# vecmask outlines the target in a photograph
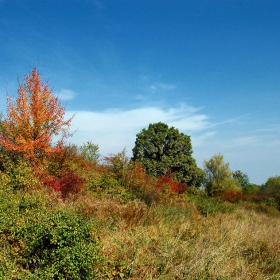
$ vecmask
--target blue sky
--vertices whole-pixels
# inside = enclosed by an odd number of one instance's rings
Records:
[[[262,184],[271,176],[280,175],[280,50],[280,2],[271,0],[175,0],[71,0],[37,0],[0,0],[0,110],[6,112],[6,94],[15,95],[20,81],[36,67],[44,80],[49,82],[54,93],[58,94],[69,116],[76,114],[71,129],[76,131],[70,142],[80,145],[88,141],[98,144],[102,155],[117,153],[125,148],[130,156],[138,132],[152,123],[160,121],[177,128],[182,132],[191,136],[194,157],[201,168],[204,160],[220,152],[230,164],[231,169],[247,173],[252,183]]]

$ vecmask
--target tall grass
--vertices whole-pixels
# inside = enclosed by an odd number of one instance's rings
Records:
[[[16,257],[18,248],[24,250],[16,243],[11,241],[10,231],[14,228],[21,228],[23,223],[27,221],[31,215],[37,222],[37,218],[49,213],[65,210],[79,216],[79,221],[83,220],[91,227],[90,231],[98,242],[97,261],[92,268],[96,279],[225,279],[280,279],[280,230],[279,213],[274,215],[261,212],[245,204],[223,204],[219,206],[216,202],[198,197],[194,199],[187,195],[166,197],[149,206],[145,202],[135,199],[125,203],[118,198],[98,197],[89,193],[83,193],[73,199],[60,200],[60,198],[39,190],[35,193],[25,193],[1,192],[1,219],[2,223],[0,229],[1,250],[0,255],[0,271],[4,279],[32,279],[30,278],[18,278],[22,269],[19,265]]]
[[[198,212],[193,204],[180,201],[175,201],[162,205],[154,205],[148,208],[141,202],[135,202],[130,205],[122,206],[111,201],[100,204],[94,202],[96,209],[95,214],[97,218],[103,225],[100,234],[103,254],[118,263],[122,263],[125,268],[125,279],[280,279],[280,228],[279,217],[273,217],[240,207],[232,214],[219,213],[206,217]],[[111,212],[105,211],[109,203]],[[119,279],[114,278],[111,274],[111,279]],[[114,222],[112,227],[112,218]]]

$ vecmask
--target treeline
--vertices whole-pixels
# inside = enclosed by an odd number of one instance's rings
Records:
[[[152,124],[137,134],[132,158],[128,159],[124,151],[100,161],[99,147],[90,141],[80,147],[65,144],[67,137],[71,137],[69,130],[73,117],[64,121],[65,109],[59,101],[58,97],[54,96],[47,83],[43,82],[35,68],[30,75],[26,75],[24,83],[19,85],[17,98],[7,97],[7,116],[2,115],[0,121],[0,164],[1,176],[14,188],[25,188],[38,183],[49,187],[58,192],[64,199],[69,194],[77,193],[97,180],[94,176],[89,176],[93,170],[111,170],[117,177],[121,174],[124,185],[135,184],[127,180],[126,176],[133,176],[129,173],[145,173],[145,176],[150,177],[150,181],[154,181],[155,189],[159,189],[167,185],[174,193],[182,193],[191,188],[203,189],[210,196],[223,198],[227,200],[253,199],[263,201],[268,201],[279,208],[280,184],[280,176],[269,178],[265,184],[261,186],[252,185],[247,175],[239,170],[231,171],[228,163],[224,162],[224,157],[220,154],[204,161],[204,170],[198,168],[195,160],[192,156],[192,148],[190,136],[180,133],[178,129],[171,127],[161,122]],[[60,136],[59,140],[53,143],[54,136]]]

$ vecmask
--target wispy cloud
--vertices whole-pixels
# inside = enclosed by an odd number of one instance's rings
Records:
[[[242,118],[244,118],[253,114],[254,113],[250,113],[243,115],[233,118],[220,122],[211,124],[211,125],[207,127],[210,128],[221,125],[229,123],[233,123],[238,120]]]
[[[76,132],[70,141],[79,145],[87,141],[92,141],[100,146],[100,151],[105,155],[109,153],[116,153],[127,147],[128,152],[133,148],[137,133],[139,133],[143,128],[147,128],[150,123],[163,122],[178,129],[183,132],[189,135],[193,132],[203,130],[208,125],[207,116],[199,113],[195,108],[182,105],[181,107],[175,108],[169,108],[147,107],[129,110],[112,109],[100,112],[81,111],[75,112],[68,111],[66,116],[70,117],[75,113],[72,125],[72,129]]]
[[[66,89],[62,89],[61,91],[57,93],[57,94],[62,101],[70,100],[74,98],[76,94],[74,91]]]
[[[271,134],[265,134],[267,135],[261,134],[256,134],[252,132],[248,132],[247,136],[233,138],[233,139],[222,146],[230,148],[239,147],[241,148],[246,147],[251,149],[253,148],[258,151],[257,147],[262,147],[262,148],[266,147],[268,149],[273,149],[276,147],[280,147],[280,144],[279,135]]]
[[[255,131],[256,133],[269,134],[273,133],[274,134],[279,134],[280,132],[280,124],[270,124],[263,128],[260,128]]]
[[[209,140],[213,139],[213,138],[216,134],[216,132],[212,131],[210,132],[206,132],[201,135],[197,136],[194,136],[192,139],[193,147],[197,147],[198,148],[202,146],[205,146],[207,142],[209,144],[212,142]]]

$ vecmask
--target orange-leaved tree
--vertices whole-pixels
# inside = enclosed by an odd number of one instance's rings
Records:
[[[7,97],[7,116],[2,118],[0,122],[0,144],[1,148],[10,151],[14,151],[22,153],[24,157],[28,158],[35,164],[47,156],[59,151],[65,142],[65,138],[71,136],[69,129],[72,118],[64,121],[65,109],[61,104],[56,96],[54,96],[47,83],[43,83],[41,78],[37,70],[33,68],[31,76],[25,75],[24,84],[19,84],[18,93],[17,98]],[[54,144],[53,141],[55,135],[58,139]]]

